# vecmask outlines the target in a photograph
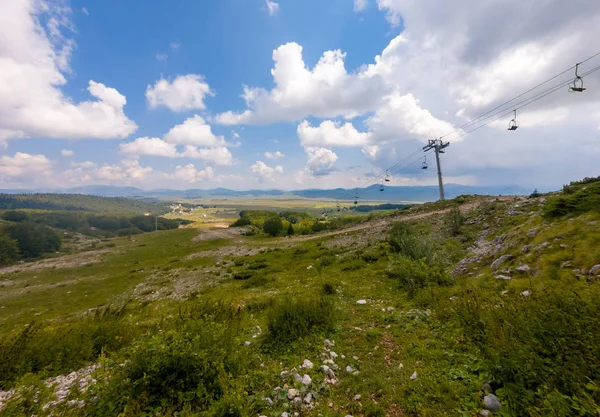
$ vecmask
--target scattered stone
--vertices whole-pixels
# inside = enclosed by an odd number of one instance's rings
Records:
[[[495,278],[498,280],[512,280],[512,277],[504,275],[497,275]]]
[[[244,345],[246,346],[250,346],[251,342],[249,341],[245,341]]]
[[[404,367],[404,366],[401,362],[398,366],[398,367],[401,371]]]
[[[295,381],[298,382],[302,382],[302,377],[297,373],[296,372],[293,376]]]
[[[537,233],[539,228],[535,227],[527,231],[527,236],[531,238],[533,238]]]
[[[411,375],[410,380],[416,380],[418,377],[417,371],[413,371],[415,372]]]
[[[306,404],[310,404],[312,401],[312,395],[313,394],[309,393],[304,397],[304,403]]]
[[[345,359],[346,358],[344,354],[342,354],[340,355],[341,359]]]
[[[305,359],[303,363],[302,367],[308,369],[312,369],[314,365],[313,364],[310,360],[306,359]]]
[[[363,299],[359,300],[358,301],[357,299],[356,304],[363,305],[367,303],[367,301]]]
[[[487,409],[493,412],[499,411],[502,405],[501,404],[498,398],[493,394],[489,394],[484,397],[484,404]]]
[[[600,264],[596,264],[598,265],[594,265],[589,271],[589,275],[593,275],[592,276],[596,275],[600,275]]]
[[[293,402],[296,403],[301,403],[302,401],[302,397],[298,396],[294,398]]]
[[[336,352],[332,351],[330,351],[330,355],[332,359],[336,359],[338,356]]]
[[[597,221],[591,221],[587,223],[589,224],[587,225],[594,226],[597,224]]]
[[[265,399],[264,397],[264,401],[270,406],[273,406],[273,401],[270,397],[266,397]]]
[[[330,346],[328,347],[332,347],[336,344],[328,339],[325,339],[324,341],[325,345]]]
[[[349,365],[345,368],[346,372],[350,373],[354,372],[354,369],[350,366]]]
[[[307,270],[309,270],[313,269],[313,265],[311,265],[307,267]]]
[[[311,384],[312,380],[310,376],[306,374],[301,379],[302,384],[307,386]]]
[[[505,296],[509,294],[509,290],[505,290],[500,293],[502,294],[500,295]]]
[[[487,394],[493,393],[494,392],[493,389],[490,384],[486,382],[482,386],[482,390]]]
[[[479,412],[479,416],[484,417],[488,417],[490,415],[490,411],[484,409]]]
[[[544,242],[540,244],[536,246],[535,246],[534,250],[537,252],[538,252],[546,248],[551,248],[551,246],[549,242]]]
[[[359,359],[358,356],[353,356],[352,358],[356,361],[360,360]]]
[[[297,396],[298,394],[298,390],[292,388],[288,390],[287,395],[288,399],[291,400]]]
[[[498,269],[502,264],[514,258],[513,257],[513,256],[509,254],[506,254],[496,259],[491,265],[491,269],[494,270]]]
[[[289,414],[287,412],[283,412],[280,417],[289,417]]]
[[[521,248],[520,253],[520,254],[524,254],[529,252],[531,249],[532,245],[525,245]]]
[[[527,297],[531,296],[532,292],[529,290],[527,290],[522,292],[519,294],[523,297]]]
[[[392,306],[388,307],[387,306],[387,311],[390,312],[394,311],[394,307],[390,307]]]
[[[354,401],[359,401],[361,400],[361,396],[360,394],[356,394],[353,398]]]
[[[531,272],[531,268],[527,265],[522,265],[514,269],[517,270],[515,271],[522,273],[529,273]]]
[[[567,261],[560,263],[560,268],[569,268],[573,267],[573,266],[572,262],[568,261]]]
[[[456,296],[452,296],[448,299],[451,301],[454,301],[458,299],[458,297]]]

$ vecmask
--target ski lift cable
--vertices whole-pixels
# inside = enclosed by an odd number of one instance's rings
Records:
[[[477,127],[464,132],[453,140],[469,135],[471,133],[496,121],[506,117],[516,110],[523,108],[557,91],[571,83],[572,79],[570,78],[533,96],[514,104],[516,106],[507,111],[503,109],[497,111],[493,114],[488,114],[497,109],[490,110],[477,118],[485,117],[478,122],[470,122],[466,125],[476,125],[480,123]],[[421,153],[422,149],[420,148],[411,155],[383,171],[379,174],[364,181],[362,183],[376,181],[387,173],[385,172],[393,173],[398,172],[402,169],[405,162],[409,160],[414,156]],[[576,67],[574,66],[543,82],[497,107],[498,109],[509,103],[523,96],[541,86],[561,76]],[[597,66],[580,75],[582,78],[600,70],[600,66]],[[600,52],[587,58],[578,64],[584,63],[600,55]],[[441,137],[442,138],[462,129],[462,127],[454,130]],[[412,165],[421,159],[420,157],[405,167]],[[499,114],[499,116],[492,119],[491,118]]]
[[[573,66],[554,76],[542,82],[522,93],[505,102],[486,112],[481,115],[457,128],[452,131],[447,133],[440,137],[440,139],[445,137],[453,133],[458,130],[465,128],[474,123],[477,123],[478,120],[499,109],[509,104],[515,100],[522,97],[531,92],[553,80],[571,71],[577,67],[577,66],[587,62],[596,57],[600,55],[600,51]],[[569,81],[572,82],[572,79]],[[584,75],[580,76],[583,77]]]

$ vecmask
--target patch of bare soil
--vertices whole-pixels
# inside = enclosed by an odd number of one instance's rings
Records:
[[[194,242],[214,240],[221,239],[239,239],[240,237],[246,230],[245,228],[231,228],[217,227],[219,228],[200,229],[198,234],[193,240]]]
[[[85,252],[37,261],[21,263],[8,267],[0,268],[0,275],[25,271],[34,271],[46,269],[57,269],[74,268],[96,263],[103,262],[103,256],[111,251],[107,249],[98,250]]]

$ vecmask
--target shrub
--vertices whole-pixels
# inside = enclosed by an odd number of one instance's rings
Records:
[[[294,235],[294,231],[293,224],[291,223],[289,223],[287,231],[287,235],[290,236]]]
[[[393,251],[414,260],[426,259],[429,264],[433,261],[434,251],[433,245],[429,241],[426,236],[418,235],[412,226],[405,222],[396,222],[390,229],[388,241]]]
[[[463,215],[460,210],[459,206],[455,205],[450,210],[446,215],[445,219],[446,227],[448,231],[452,236],[456,236],[461,233],[461,229],[463,225],[465,220]]]
[[[322,289],[323,289],[323,293],[327,295],[335,295],[337,292],[337,290],[334,284],[328,283],[324,283]]]
[[[245,216],[242,216],[234,222],[230,227],[241,227],[251,225],[251,221],[250,218]]]
[[[264,346],[271,347],[276,347],[288,344],[309,336],[314,333],[324,333],[333,331],[335,322],[335,313],[333,303],[324,297],[319,299],[306,299],[284,300],[273,307],[270,311],[268,319],[268,332]]]
[[[409,297],[413,297],[417,290],[425,288],[431,285],[448,285],[452,284],[452,278],[439,266],[431,266],[426,263],[424,259],[419,260],[415,260],[402,256],[397,256],[390,262],[387,273],[390,278],[397,279],[401,287],[408,291]]]
[[[233,275],[233,279],[238,280],[246,280],[250,279],[253,275],[254,274],[250,271],[242,271],[238,272]]]
[[[571,183],[569,186],[565,186],[562,194],[549,199],[543,210],[544,217],[549,218],[555,218],[573,214],[580,214],[591,211],[600,212],[600,182],[596,179],[585,179],[584,181]]]
[[[4,220],[17,223],[29,220],[29,216],[28,216],[27,212],[15,210],[11,210],[3,213],[1,217]]]
[[[281,218],[277,217],[271,217],[265,220],[263,228],[264,232],[273,237],[277,236],[281,234],[283,230],[283,224]]]
[[[210,411],[212,416],[238,416],[256,414],[251,400],[242,396],[238,381],[246,372],[249,355],[244,354],[236,337],[240,331],[239,316],[231,310],[222,306],[211,311],[211,306],[206,306],[180,313],[179,318],[172,328],[139,341],[126,352],[124,364],[114,368],[114,373],[91,391],[85,415],[172,415],[169,411],[181,410],[185,406],[196,412]]]
[[[325,267],[330,265],[334,263],[335,262],[335,258],[334,257],[329,255],[325,255],[320,259],[319,264],[321,267]]]
[[[541,196],[542,194],[538,192],[537,187],[530,195],[529,197],[532,198],[537,198]]]

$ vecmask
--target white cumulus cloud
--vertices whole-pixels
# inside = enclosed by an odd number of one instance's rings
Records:
[[[257,162],[250,167],[252,171],[256,176],[259,182],[275,182],[277,174],[283,174],[283,166],[270,167],[266,165],[263,161],[255,161]]]
[[[172,128],[165,136],[165,141],[170,143],[211,147],[225,146],[225,139],[221,136],[217,136],[213,133],[210,125],[208,125],[202,117],[196,115],[187,119],[183,123]]]
[[[178,112],[195,109],[206,109],[204,101],[206,97],[214,94],[202,76],[194,74],[177,76],[172,82],[162,78],[153,85],[155,86],[147,85],[146,96],[149,106],[153,109],[163,105],[173,111]]]
[[[70,150],[63,149],[62,151],[61,149],[61,155],[65,157],[71,157],[75,155],[74,151]]]
[[[178,156],[177,147],[171,143],[168,143],[159,138],[142,137],[136,139],[132,142],[126,143],[119,145],[119,151],[124,154],[135,157],[142,155],[168,157],[173,158]]]
[[[10,180],[18,178],[29,178],[41,175],[46,175],[51,171],[52,163],[45,155],[34,155],[18,152],[12,157],[5,155],[0,158],[0,177],[6,177]]]
[[[354,11],[358,12],[362,11],[367,7],[368,1],[369,0],[354,0]]]
[[[269,152],[268,151],[264,153],[265,158],[273,160],[276,160],[285,157],[285,156],[282,152],[278,151],[274,152],[275,153]]]
[[[171,176],[174,180],[182,181],[188,183],[194,183],[201,182],[212,179],[214,176],[214,169],[209,166],[199,171],[193,164],[189,164],[185,166],[177,166],[175,170]]]
[[[0,6],[3,33],[10,33],[10,36],[0,36],[0,131],[4,139],[32,136],[38,137],[79,139],[88,138],[111,139],[127,137],[137,129],[137,125],[124,114],[125,97],[116,90],[98,82],[90,81],[87,88],[93,100],[75,103],[60,90],[68,82],[64,74],[70,73],[69,61],[75,46],[75,42],[62,34],[74,30],[70,20],[71,10],[66,6],[51,2],[29,1],[4,1]],[[41,25],[45,20],[46,26]]]
[[[338,156],[332,151],[326,148],[314,147],[307,147],[306,151],[308,155],[308,160],[306,166],[306,171],[313,176],[325,176],[334,171],[334,163],[338,160]]]
[[[342,124],[327,120],[322,122],[319,126],[312,127],[309,122],[305,120],[297,127],[297,132],[301,145],[305,147],[351,147],[364,146],[368,144],[370,140],[370,133],[361,132],[357,131],[351,123]]]

